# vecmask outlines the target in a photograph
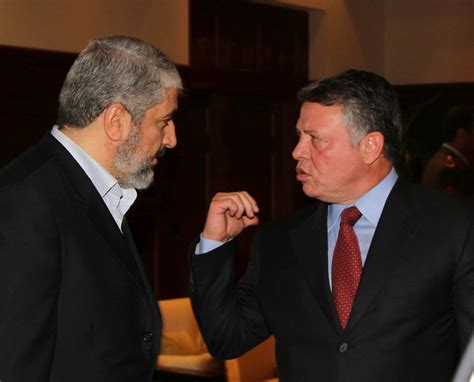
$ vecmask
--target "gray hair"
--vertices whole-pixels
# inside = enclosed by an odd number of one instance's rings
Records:
[[[326,106],[337,105],[342,106],[343,114],[353,146],[357,146],[363,137],[371,132],[378,131],[384,135],[384,144],[383,153],[386,158],[393,162],[397,159],[401,140],[402,129],[399,104],[395,90],[384,78],[370,72],[357,70],[348,70],[333,77],[325,78],[311,83],[300,90],[298,96],[299,102],[315,102]]]
[[[163,52],[149,44],[133,37],[121,36],[112,36],[92,40],[79,55],[68,72],[59,96],[59,105],[57,123],[60,127],[66,126],[81,128],[90,124],[110,105],[114,103],[121,103],[130,114],[134,123],[139,124],[142,120],[146,111],[164,99],[166,89],[182,90],[181,78],[174,64]]]

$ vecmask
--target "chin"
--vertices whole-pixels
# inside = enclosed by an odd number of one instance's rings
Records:
[[[121,182],[121,186],[128,188],[134,188],[138,190],[143,190],[149,188],[153,184],[154,180],[154,174],[152,166],[144,166],[127,175]]]
[[[307,197],[315,199],[319,199],[319,198],[315,193],[309,192],[308,192],[303,189],[303,192]]]
[[[305,187],[305,185],[303,185],[303,191],[306,196],[313,199],[316,199],[323,202],[327,202],[331,203],[331,199],[330,195],[325,195],[320,192],[317,191],[319,190],[314,190],[314,188],[309,187]]]
[[[136,189],[139,190],[143,190],[147,189],[153,185],[154,181],[154,177],[152,176],[151,178],[143,179],[139,180],[135,186]]]

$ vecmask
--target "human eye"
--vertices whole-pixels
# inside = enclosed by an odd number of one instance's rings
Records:
[[[169,118],[161,120],[160,120],[158,124],[159,128],[163,130],[164,129],[169,125],[169,123],[172,119],[173,118]]]
[[[307,130],[303,133],[312,141],[319,141],[320,139],[320,137],[318,133],[312,130]]]
[[[311,140],[311,144],[314,148],[318,150],[322,150],[326,145],[327,141],[317,134],[309,134],[310,140]]]

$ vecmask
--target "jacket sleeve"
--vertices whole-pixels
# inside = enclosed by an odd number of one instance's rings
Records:
[[[9,382],[26,381],[48,381],[55,347],[57,317],[57,302],[61,278],[60,273],[60,244],[57,226],[47,203],[32,188],[22,183],[14,185],[7,185],[0,188],[0,380]]]
[[[267,338],[270,334],[260,311],[256,293],[259,277],[259,253],[260,231],[258,231],[253,241],[250,259],[246,273],[237,284],[234,280],[234,269],[235,239],[208,253],[199,255],[194,254],[194,245],[191,246],[190,254],[191,274],[191,297],[194,311],[210,353],[216,357],[226,359],[236,358]]]

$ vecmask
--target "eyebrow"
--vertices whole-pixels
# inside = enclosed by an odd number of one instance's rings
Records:
[[[300,134],[304,133],[305,134],[318,134],[315,130],[310,128],[302,129],[296,128],[295,130],[296,134]]]
[[[161,121],[164,120],[171,119],[177,110],[175,108],[174,110],[167,114],[159,118],[157,119]]]

